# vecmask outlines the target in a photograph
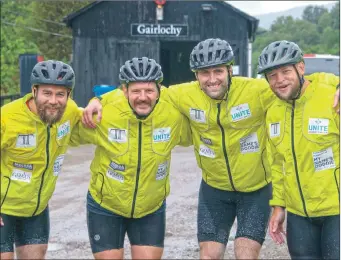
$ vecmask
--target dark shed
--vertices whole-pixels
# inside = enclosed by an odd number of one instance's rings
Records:
[[[163,84],[167,85],[184,82],[194,79],[194,75],[189,68],[189,55],[192,49],[198,42],[207,38],[221,38],[227,40],[233,47],[235,54],[235,61],[234,74],[246,76],[251,76],[251,46],[258,24],[258,20],[222,1],[172,1],[157,0],[153,1],[97,1],[66,17],[63,21],[72,28],[73,40],[73,65],[76,75],[76,86],[74,94],[76,102],[81,106],[85,106],[93,96],[92,87],[99,84],[118,85],[118,75],[120,66],[127,60],[136,57],[146,56],[154,59],[162,65],[165,77]],[[162,12],[162,17],[157,15],[157,10]]]

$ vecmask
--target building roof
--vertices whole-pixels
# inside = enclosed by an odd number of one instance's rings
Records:
[[[253,42],[259,22],[259,20],[258,19],[252,16],[251,16],[237,8],[231,5],[224,1],[215,1],[215,3],[219,4],[225,7],[225,8],[229,8],[239,14],[243,17],[250,22],[250,27],[249,29],[251,34],[250,36]],[[70,14],[63,18],[63,22],[67,24],[67,26],[71,27],[72,25],[72,21],[79,16],[91,9],[95,6],[102,3],[107,1],[102,0],[98,0],[94,2]]]

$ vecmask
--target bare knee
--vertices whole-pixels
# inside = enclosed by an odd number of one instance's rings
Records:
[[[236,259],[258,259],[258,258],[260,251],[262,245],[258,242],[254,240],[248,238],[242,237],[240,237],[235,240],[234,248],[235,250],[235,255]]]
[[[95,253],[93,254],[95,259],[123,259],[124,254],[124,250],[123,248],[121,249],[116,249],[106,250],[101,252]]]
[[[224,255],[225,249],[225,245],[221,243],[217,242],[210,241],[208,242],[201,242],[199,243],[200,247],[200,259],[222,259]]]
[[[14,253],[12,252],[7,252],[3,253],[0,253],[0,259],[3,260],[10,260],[14,259]]]
[[[163,249],[162,247],[148,246],[140,246],[134,245],[131,247],[132,253],[132,259],[162,259]]]
[[[34,244],[30,245],[26,245],[20,246],[16,248],[17,258],[20,259],[45,259],[46,254],[48,246],[47,244]]]

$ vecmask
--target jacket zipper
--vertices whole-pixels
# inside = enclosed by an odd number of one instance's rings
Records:
[[[139,177],[141,168],[141,155],[142,137],[142,124],[143,123],[139,122],[139,126],[138,130],[139,132],[138,139],[139,137],[138,144],[138,161],[137,170],[136,179],[134,195],[133,199],[132,208],[131,218],[133,218],[135,207],[136,199],[138,188]]]
[[[42,189],[44,182],[44,177],[47,170],[49,166],[49,150],[50,132],[50,126],[48,126],[47,129],[47,134],[46,149],[46,153],[47,157],[46,162],[46,166],[42,175],[41,182],[38,195],[38,199],[37,206],[32,216],[34,216],[39,208],[40,204],[40,198]]]
[[[295,170],[296,176],[297,181],[300,194],[303,205],[303,208],[305,213],[307,217],[309,217],[308,213],[307,213],[305,201],[304,199],[302,190],[299,177],[298,170],[297,162],[296,157],[294,143],[294,119],[295,103],[295,99],[293,102],[291,114],[291,137],[292,153],[294,161]]]
[[[218,111],[217,116],[217,122],[220,128],[222,135],[222,144],[225,161],[227,169],[230,182],[232,187],[234,191],[238,191],[235,188],[233,181],[231,172],[229,162],[227,153],[226,149],[225,140],[225,133],[224,129],[221,124],[220,120],[220,116],[221,104],[220,102],[219,104],[217,104]]]

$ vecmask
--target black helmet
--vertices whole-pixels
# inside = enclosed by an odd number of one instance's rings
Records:
[[[219,65],[228,64],[232,64],[234,60],[234,56],[233,51],[230,45],[227,41],[218,38],[216,39],[207,39],[198,43],[193,49],[190,55],[190,68],[194,71],[200,69],[214,66]]]
[[[303,53],[297,44],[284,40],[278,41],[273,42],[263,49],[258,59],[258,74],[260,74],[273,69],[283,66],[297,63],[303,60]]]
[[[74,83],[75,79],[75,75],[73,70],[71,66],[67,64],[60,61],[50,60],[46,60],[48,61],[43,61],[36,64],[33,69],[31,75],[31,84],[33,85],[48,84],[53,85],[64,86],[72,90]]]
[[[150,81],[154,81],[158,83],[162,82],[163,78],[162,68],[154,59],[150,59],[146,57],[138,58],[133,58],[133,59],[126,61],[124,65],[120,68],[119,79],[122,83],[136,82],[141,81],[147,82]]]

